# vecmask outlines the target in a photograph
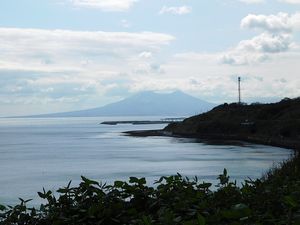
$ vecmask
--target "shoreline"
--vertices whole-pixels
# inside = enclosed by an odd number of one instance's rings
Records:
[[[128,131],[122,132],[125,134],[129,136],[138,137],[142,137],[161,136],[179,138],[190,138],[197,139],[201,141],[207,141],[205,140],[212,141],[216,140],[233,141],[240,141],[247,142],[255,144],[259,144],[289,149],[296,151],[300,151],[300,141],[274,138],[270,137],[247,136],[237,135],[214,134],[208,134],[204,135],[200,134],[196,134],[190,133],[191,134],[183,133],[174,133],[166,131],[162,129],[163,130],[144,130]]]

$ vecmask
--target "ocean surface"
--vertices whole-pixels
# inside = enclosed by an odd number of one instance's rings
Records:
[[[33,198],[33,204],[38,202],[37,192],[43,188],[54,191],[72,180],[72,184],[78,184],[81,175],[103,182],[111,183],[115,180],[127,180],[129,176],[146,177],[150,185],[162,175],[172,175],[178,172],[185,176],[193,177],[197,176],[204,181],[216,183],[218,174],[222,173],[223,169],[227,168],[232,179],[240,183],[247,178],[260,178],[269,168],[291,157],[292,151],[273,147],[236,142],[228,143],[202,142],[192,139],[164,137],[132,137],[124,135],[122,131],[134,130],[157,129],[162,128],[166,125],[134,125],[126,124],[113,126],[100,124],[101,122],[111,120],[136,120],[159,119],[157,118],[105,118],[45,118],[41,119],[23,118],[12,119],[0,118],[0,204],[16,204],[19,196],[25,199]]]

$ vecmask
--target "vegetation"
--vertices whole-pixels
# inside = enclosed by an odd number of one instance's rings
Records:
[[[161,177],[156,183],[156,187],[147,187],[145,178],[130,177],[129,182],[115,181],[113,185],[107,185],[82,177],[82,182],[76,187],[71,187],[70,183],[65,187],[58,190],[59,197],[55,197],[51,191],[38,192],[39,196],[47,202],[36,209],[25,206],[28,201],[21,199],[21,203],[13,207],[0,205],[1,216],[0,225],[30,225],[80,225],[94,224],[115,225],[157,225],[191,225],[228,224],[237,225],[241,224],[286,225],[295,225],[300,224],[300,159],[299,155],[289,161],[282,164],[280,168],[276,168],[269,172],[264,178],[255,180],[246,180],[242,187],[238,187],[235,182],[231,181],[226,170],[218,177],[219,181],[218,190],[211,191],[212,184],[199,181],[196,177],[192,180],[183,177],[179,174],[168,177]]]
[[[202,138],[219,138],[243,140],[248,141],[295,149],[300,149],[300,98],[290,99],[287,98],[277,103],[267,104],[260,104],[256,103],[251,105],[232,103],[234,104],[224,104],[216,107],[210,111],[187,119],[182,122],[169,124],[164,130],[174,135],[187,136],[192,136]]]

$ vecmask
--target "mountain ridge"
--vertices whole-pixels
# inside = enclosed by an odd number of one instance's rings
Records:
[[[73,111],[68,112],[54,113],[37,115],[23,116],[26,117],[36,118],[51,117],[86,117],[109,116],[189,116],[208,111],[209,110],[216,106],[216,104],[205,101],[189,95],[180,91],[176,91],[171,93],[158,93],[150,91],[143,91],[124,99],[117,102],[113,103],[100,107],[90,109]]]

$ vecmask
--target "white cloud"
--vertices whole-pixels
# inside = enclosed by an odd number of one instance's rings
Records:
[[[300,4],[300,0],[278,0],[281,2],[292,4]]]
[[[251,39],[242,41],[235,47],[231,49],[225,53],[221,56],[221,62],[228,64],[235,65],[241,65],[257,63],[263,62],[272,58],[274,54],[280,54],[284,52],[295,51],[297,47],[297,44],[293,42],[293,32],[300,28],[300,13],[296,13],[291,15],[281,12],[275,15],[258,15],[250,14],[241,20],[241,28],[258,29],[263,31],[262,33],[256,36]]]
[[[138,1],[139,0],[69,0],[70,3],[77,7],[91,8],[98,9],[105,11],[126,11],[130,9],[133,5],[134,3]]]
[[[13,69],[33,69],[46,71],[67,70],[82,70],[86,67],[92,68],[102,64],[104,69],[114,61],[130,60],[130,58],[134,57],[141,52],[148,51],[152,52],[157,51],[164,45],[169,44],[174,38],[173,36],[161,33],[143,32],[138,33],[120,32],[104,32],[100,31],[96,32],[80,31],[58,30],[26,29],[8,28],[0,28],[0,50],[2,54],[0,56],[0,68]]]
[[[159,12],[159,14],[164,14],[168,13],[176,15],[182,15],[191,13],[192,9],[192,8],[188,6],[172,7],[163,6]]]
[[[278,35],[274,35],[267,33],[263,33],[260,35],[255,37],[250,40],[244,40],[239,43],[236,49],[239,51],[255,52],[266,53],[275,53],[287,51],[290,47],[291,43],[291,39],[290,35],[284,34]]]
[[[291,32],[300,28],[300,13],[296,13],[292,15],[290,15],[286,13],[281,12],[276,15],[258,15],[250,14],[241,20],[241,27],[244,28],[250,28],[266,30],[270,32]]]
[[[219,57],[219,61],[224,64],[233,65],[240,65],[238,66],[245,65],[251,65],[261,63],[269,59],[268,56],[269,55],[259,53],[253,54],[255,53],[243,52],[236,51],[232,50],[234,51],[229,51],[224,53]]]
[[[249,40],[244,40],[239,43],[235,48],[231,49],[223,54],[220,59],[222,63],[234,65],[238,65],[253,64],[262,62],[270,58],[272,54],[285,52],[291,49],[293,45],[291,41],[291,36],[287,34],[278,34],[278,35],[267,33],[263,33]]]
[[[241,2],[248,4],[254,4],[263,3],[266,1],[262,0],[238,0]]]

